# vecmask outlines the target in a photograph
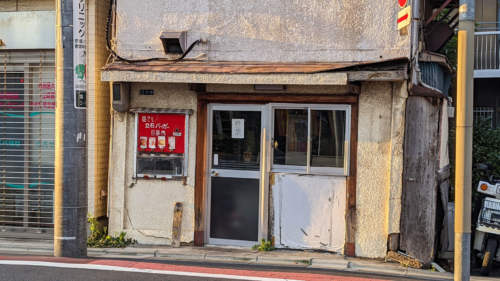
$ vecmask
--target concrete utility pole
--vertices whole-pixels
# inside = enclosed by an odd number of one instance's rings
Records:
[[[472,177],[472,153],[473,131],[473,89],[474,55],[474,0],[460,0],[459,13],[458,54],[457,81],[457,105],[456,128],[456,164],[455,187],[455,242],[454,279],[458,281],[470,280],[471,211]]]
[[[86,239],[87,235],[86,227],[87,223],[87,186],[86,131],[86,109],[76,109],[77,98],[75,94],[73,57],[74,53],[73,30],[73,0],[56,0],[56,10],[57,14],[56,25],[56,104],[55,171],[54,225],[54,255],[68,257],[82,257],[87,255]]]

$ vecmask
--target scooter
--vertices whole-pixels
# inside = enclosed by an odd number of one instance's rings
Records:
[[[490,174],[491,169],[486,165],[481,165],[479,168],[488,172],[489,175],[488,180],[480,180],[477,187],[477,191],[485,195],[482,201],[481,208],[479,212],[475,233],[473,248],[475,251],[475,258],[478,258],[482,260],[481,267],[481,275],[488,276],[491,268],[494,261],[500,262],[500,179]]]

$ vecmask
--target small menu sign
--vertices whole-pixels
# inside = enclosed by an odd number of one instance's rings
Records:
[[[166,153],[183,154],[185,150],[185,121],[186,116],[182,114],[146,113],[138,113],[138,133],[137,148],[139,152]]]

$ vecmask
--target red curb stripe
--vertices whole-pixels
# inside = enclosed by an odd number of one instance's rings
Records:
[[[50,257],[43,257],[31,256],[27,257],[13,256],[0,256],[0,260],[30,261],[45,262],[55,262],[71,264],[87,264],[109,266],[113,266],[134,269],[168,271],[217,274],[254,277],[273,278],[290,279],[310,281],[327,281],[331,280],[340,281],[366,281],[371,280],[382,281],[382,279],[367,278],[340,276],[312,273],[290,272],[261,271],[238,269],[217,268],[197,266],[176,265],[156,263],[130,261],[126,260],[83,259]]]
[[[281,272],[267,271],[258,271],[238,269],[217,268],[194,266],[188,266],[164,264],[126,261],[114,260],[96,260],[90,264],[92,264],[124,267],[142,269],[191,272],[200,273],[218,274],[257,277],[272,278],[296,279],[310,281],[325,281],[330,280],[351,281],[381,280],[379,279],[371,279],[355,277],[333,276],[332,275],[308,273]]]

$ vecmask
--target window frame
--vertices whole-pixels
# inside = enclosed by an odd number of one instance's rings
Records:
[[[192,113],[192,110],[173,110],[165,109],[157,110],[151,109],[149,110],[145,109],[140,110],[134,110],[134,118],[135,122],[134,127],[134,160],[133,164],[134,174],[134,179],[176,179],[183,178],[187,177],[188,168],[189,146],[189,117]],[[151,174],[138,173],[137,167],[139,154],[137,149],[138,145],[138,117],[140,113],[161,114],[173,114],[184,115],[185,120],[184,143],[183,166],[182,164],[183,169],[182,174],[178,175],[158,174],[153,173]],[[179,158],[181,157],[169,156],[165,156],[162,158]],[[161,156],[154,156],[150,158],[161,158]]]
[[[284,103],[270,103],[270,119],[271,141],[270,155],[271,171],[281,173],[292,173],[301,174],[320,175],[349,176],[350,152],[351,116],[351,105],[347,104],[306,104]],[[312,147],[311,132],[311,110],[338,111],[344,111],[346,114],[345,135],[344,146],[344,168],[332,167],[315,167],[311,166],[311,151]],[[308,126],[307,139],[306,162],[306,166],[288,165],[274,164],[275,114],[276,109],[282,109],[286,110],[291,109],[303,109],[307,110],[308,120],[307,119]]]

